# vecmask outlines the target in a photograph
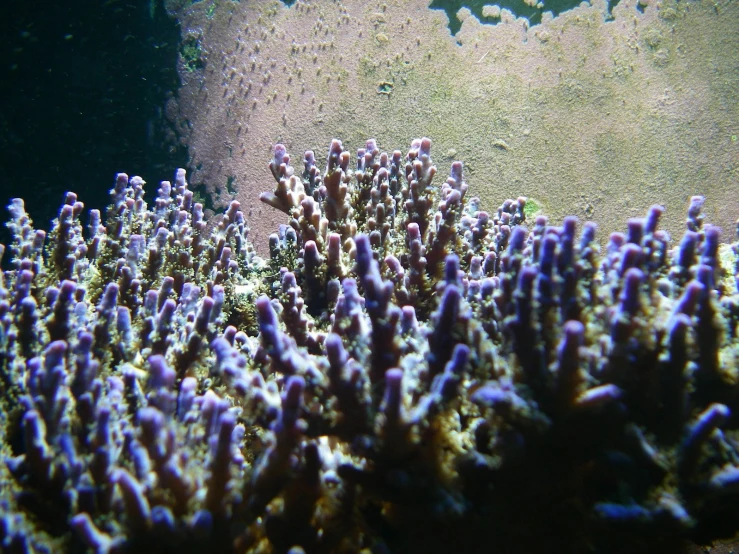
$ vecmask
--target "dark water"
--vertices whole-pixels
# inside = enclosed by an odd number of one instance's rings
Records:
[[[55,216],[66,191],[74,190],[87,207],[104,208],[116,172],[123,171],[144,176],[152,193],[156,182],[171,178],[173,169],[186,163],[186,152],[167,138],[167,124],[162,113],[167,96],[179,86],[176,70],[178,31],[176,22],[168,17],[159,4],[152,11],[148,0],[56,1],[5,0],[0,25],[0,219],[3,223],[0,242],[7,241],[5,207],[11,197],[22,196],[37,227],[48,228],[48,220]]]
[[[449,18],[449,27],[452,34],[456,34],[461,27],[461,23],[456,16],[457,11],[463,7],[467,7],[481,22],[493,24],[500,20],[482,17],[482,9],[484,5],[496,5],[511,10],[516,16],[528,18],[531,25],[540,24],[542,12],[551,11],[555,16],[564,11],[578,6],[582,0],[542,0],[543,8],[537,8],[528,5],[522,0],[432,0],[430,8],[444,10]]]

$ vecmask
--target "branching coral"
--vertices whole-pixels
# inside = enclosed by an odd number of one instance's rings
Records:
[[[298,176],[284,147],[278,144],[270,166],[278,186],[262,200],[288,214],[288,223],[270,238],[270,261],[256,258],[247,240],[248,228],[237,203],[208,227],[180,170],[174,186],[163,182],[151,210],[143,200],[143,180],[119,174],[105,222],[92,210],[86,231],[80,220],[84,206],[70,193],[49,236],[33,228],[19,199],[11,205],[9,268],[0,279],[0,372],[3,390],[4,483],[0,500],[0,540],[7,551],[184,552],[549,552],[642,552],[730,535],[739,529],[739,388],[737,378],[739,351],[739,243],[721,246],[717,229],[703,223],[700,197],[691,202],[685,238],[675,248],[657,225],[663,209],[652,208],[645,219],[629,220],[626,233],[613,233],[602,256],[595,240],[595,225],[568,218],[557,228],[541,216],[525,228],[525,198],[507,201],[494,213],[480,212],[477,200],[468,198],[462,163],[453,162],[447,182],[437,188],[430,139],[420,139],[407,152],[381,153],[372,140],[353,157],[334,140],[322,175],[310,151]]]

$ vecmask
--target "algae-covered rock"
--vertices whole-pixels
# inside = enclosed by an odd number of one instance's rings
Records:
[[[500,197],[533,196],[557,224],[570,214],[597,221],[604,237],[619,228],[624,217],[638,217],[656,202],[668,208],[662,225],[676,238],[682,235],[682,216],[692,195],[706,195],[705,213],[730,239],[739,189],[737,130],[739,126],[739,9],[735,2],[621,1],[609,11],[604,1],[584,4],[534,26],[507,11],[499,25],[484,25],[468,13],[455,37],[449,34],[445,13],[427,8],[428,0],[400,1],[295,2],[291,7],[273,0],[242,2],[198,2],[176,11],[184,37],[198,36],[204,68],[192,72],[189,60],[182,60],[182,88],[170,107],[171,118],[180,121],[183,141],[189,146],[195,181],[207,183],[215,205],[225,206],[233,197],[252,207],[270,176],[261,161],[277,141],[298,153],[339,136],[354,149],[369,135],[383,148],[409,143],[416,136],[430,136],[439,152],[455,149],[487,211],[494,210]],[[252,235],[259,250],[264,252],[268,235],[278,222],[275,213],[255,206]]]

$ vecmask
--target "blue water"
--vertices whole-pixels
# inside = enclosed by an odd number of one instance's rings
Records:
[[[578,6],[582,0],[542,0],[544,5],[541,9],[527,5],[521,0],[503,0],[499,1],[493,0],[433,0],[429,8],[444,10],[449,18],[449,28],[452,34],[456,34],[462,23],[457,19],[456,14],[461,7],[466,7],[483,23],[496,24],[500,19],[487,18],[482,16],[482,9],[484,5],[497,5],[502,8],[506,8],[513,12],[515,16],[528,18],[531,25],[540,24],[542,12],[551,11],[555,16],[562,12]]]

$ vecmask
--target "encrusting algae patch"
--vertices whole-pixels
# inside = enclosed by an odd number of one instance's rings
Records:
[[[554,18],[545,13],[542,24],[532,27],[503,9],[499,25],[484,25],[463,9],[461,31],[451,37],[444,12],[428,9],[425,0],[405,1],[297,2],[289,7],[277,1],[199,2],[175,11],[185,36],[202,44],[202,69],[182,68],[183,87],[169,106],[171,119],[179,121],[183,140],[190,148],[194,183],[206,183],[215,206],[224,206],[234,197],[253,210],[253,239],[262,252],[270,229],[279,222],[274,215],[255,203],[268,176],[261,161],[277,141],[298,152],[340,136],[348,146],[359,147],[367,136],[374,136],[381,146],[407,143],[419,133],[433,138],[438,152],[454,152],[450,159],[463,159],[473,191],[492,210],[497,198],[525,194],[539,199],[543,210],[557,222],[569,213],[599,223],[602,238],[617,229],[624,216],[639,216],[654,202],[666,206],[665,228],[678,238],[683,214],[692,194],[706,195],[705,213],[730,237],[739,190],[739,91],[739,5],[730,1],[664,2],[623,0],[608,15],[605,2],[585,3]],[[225,189],[230,178],[234,193]]]

